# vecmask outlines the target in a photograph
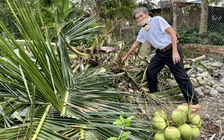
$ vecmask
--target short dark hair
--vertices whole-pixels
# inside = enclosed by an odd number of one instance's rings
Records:
[[[135,17],[135,13],[136,14],[140,12],[142,12],[146,14],[147,12],[148,14],[148,9],[145,7],[140,7],[136,9],[135,9],[133,14],[134,14]]]

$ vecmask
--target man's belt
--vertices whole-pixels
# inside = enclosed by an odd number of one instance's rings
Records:
[[[162,49],[159,49],[160,52],[165,52],[172,49],[172,44],[169,44],[169,45]]]

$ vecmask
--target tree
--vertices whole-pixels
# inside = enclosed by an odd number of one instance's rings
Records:
[[[205,36],[207,34],[208,24],[208,9],[209,3],[215,3],[216,5],[222,0],[209,0],[211,1],[207,0],[202,0],[201,7],[201,17],[200,22],[199,35],[201,36]]]
[[[216,6],[217,5],[223,0],[208,0],[210,1],[208,2],[213,4],[213,2]]]
[[[113,20],[114,19],[119,18],[123,18],[130,19],[128,18],[132,17],[133,9],[137,7],[137,3],[136,0],[93,0],[95,1],[89,0],[85,0],[80,2],[81,7],[82,7],[88,11],[92,14],[96,14],[101,17],[104,18]]]
[[[144,0],[143,2],[139,2],[139,6],[147,7],[148,10],[154,9],[156,6],[156,4],[149,0]]]
[[[200,22],[199,35],[201,36],[205,36],[207,32],[208,24],[208,3],[209,5],[208,0],[202,0],[201,7],[201,17]]]
[[[19,38],[20,38],[20,35],[18,29],[16,27],[15,23],[13,19],[13,15],[10,10],[10,9],[7,4],[7,1],[5,0],[0,0],[0,13],[1,17],[0,15],[0,20],[3,21],[4,25],[8,28],[10,32],[12,32],[14,37]],[[2,33],[1,29],[0,32],[1,33]]]

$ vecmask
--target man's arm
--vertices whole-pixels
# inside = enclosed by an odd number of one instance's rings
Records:
[[[165,31],[171,36],[172,46],[172,56],[174,64],[176,64],[180,61],[180,57],[177,49],[177,35],[175,30],[171,27],[167,28]]]
[[[135,41],[132,45],[130,49],[124,57],[123,56],[122,63],[123,63],[134,50],[138,47],[139,43],[138,41]]]

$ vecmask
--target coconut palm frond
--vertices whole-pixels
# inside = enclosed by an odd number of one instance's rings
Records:
[[[60,28],[59,32],[61,32],[63,33],[65,37],[67,42],[70,43],[71,43],[78,40],[78,41],[83,40],[87,40],[91,38],[93,33],[100,30],[100,26],[93,25],[98,21],[98,18],[94,16],[91,17],[85,18],[81,17],[72,21],[68,22],[63,26]]]
[[[38,134],[38,138],[41,139],[49,140],[53,138],[56,139],[61,139],[82,138],[81,133],[84,133],[83,136],[85,139],[90,140],[93,138],[101,139],[105,139],[111,136],[116,136],[119,134],[121,127],[113,125],[115,118],[118,118],[119,114],[123,114],[127,116],[134,115],[134,113],[130,113],[127,108],[127,104],[115,103],[114,101],[114,107],[116,104],[117,108],[111,111],[104,110],[105,112],[101,111],[97,112],[85,112],[89,115],[84,119],[79,117],[75,118],[74,111],[72,117],[66,116],[68,117],[62,117],[56,109],[52,108],[49,110],[45,119]],[[0,129],[0,139],[4,139],[5,137],[4,133],[8,133],[12,139],[21,138],[29,138],[33,137],[32,133],[28,135],[29,130],[32,132],[36,131],[38,126],[39,126],[44,113],[46,112],[47,105],[39,105],[35,107],[35,117],[31,125],[27,119],[22,122],[17,121],[17,125],[6,129]],[[137,119],[132,122],[132,127],[128,128],[127,127],[127,131],[131,131],[133,133],[131,136],[133,140],[139,140],[147,138],[148,127],[145,124],[145,122],[142,122]],[[24,113],[28,113],[29,109],[25,108],[24,110],[18,112],[18,116],[25,118]],[[126,106],[126,113],[122,112],[117,112],[119,106],[123,106],[124,110]],[[107,107],[112,110],[113,107]],[[130,104],[129,108],[134,105]],[[83,114],[85,110],[82,110]],[[75,111],[76,109],[72,109]]]
[[[24,48],[18,44],[14,38],[9,34],[2,23],[1,25],[2,29],[6,32],[9,39],[7,43],[2,37],[3,46],[2,44],[1,48],[7,56],[4,56],[18,67],[20,75],[24,75],[23,79],[24,83],[33,83],[41,93],[45,96],[46,100],[51,100],[55,107],[61,110],[62,106],[58,104],[59,100],[59,96],[65,97],[63,96],[66,91],[66,87],[61,69],[61,67],[55,54],[53,48],[48,40],[44,38],[40,29],[37,24],[36,20],[35,15],[30,12],[28,12],[23,8],[17,8],[17,12],[21,17],[17,18],[17,23],[20,24],[19,26],[21,33],[24,37],[25,41],[25,46],[28,51],[30,51],[36,61],[34,63],[27,54]],[[19,18],[21,18],[26,22],[22,23],[20,22]],[[14,48],[18,49],[18,53],[14,52]],[[7,55],[8,51],[11,53]]]
[[[70,26],[66,32],[60,32],[58,38],[58,43],[53,46],[49,39],[47,30],[42,22],[42,28],[39,27],[37,19],[43,20],[40,13],[39,17],[33,13],[29,6],[25,6],[21,7],[15,3],[15,10],[8,0],[7,1],[16,18],[16,22],[23,38],[25,42],[23,46],[16,41],[1,22],[0,27],[5,33],[7,39],[0,36],[0,48],[1,52],[0,65],[0,76],[1,88],[3,88],[0,93],[0,139],[43,139],[47,140],[56,139],[81,139],[92,140],[92,138],[101,139],[106,139],[112,136],[118,136],[122,127],[113,125],[113,122],[121,115],[127,117],[132,115],[137,117],[133,121],[131,126],[126,129],[131,132],[130,139],[136,140],[149,139],[148,124],[140,120],[136,112],[136,106],[127,102],[128,98],[133,95],[124,92],[118,91],[112,81],[113,75],[109,72],[101,72],[98,68],[73,75],[71,71],[70,61],[68,56],[67,49],[69,41],[74,41],[77,34],[83,36],[89,32],[89,34],[94,30],[82,33],[72,34],[76,29],[90,25],[85,19],[81,27],[75,29],[76,24]],[[66,33],[71,34],[66,38]]]
[[[27,132],[28,127],[29,126],[25,124],[20,126],[15,126],[8,128],[0,128],[0,135],[1,133],[0,138],[2,140],[17,139],[18,139],[18,135],[17,134],[19,133],[21,137],[21,139],[23,139],[27,136],[25,136]]]

